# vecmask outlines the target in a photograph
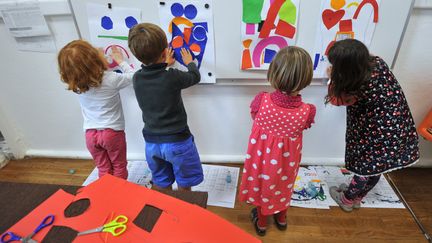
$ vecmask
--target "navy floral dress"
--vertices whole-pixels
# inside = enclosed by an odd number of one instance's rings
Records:
[[[413,119],[407,102],[400,85],[384,61],[376,56],[373,60],[375,64],[370,79],[361,88],[356,103],[347,107],[347,119],[346,142],[345,160],[347,169],[358,175],[367,176],[376,175],[393,170],[405,167],[417,162],[419,158],[418,137]]]

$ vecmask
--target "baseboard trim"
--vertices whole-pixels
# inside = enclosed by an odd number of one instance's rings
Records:
[[[71,151],[45,150],[31,149],[26,152],[26,157],[36,157],[59,158],[82,159],[91,159],[91,156],[88,151]],[[245,155],[224,155],[204,154],[200,155],[202,161],[206,163],[244,163]],[[344,158],[329,158],[307,157],[303,157],[301,165],[335,165],[340,166],[344,165]],[[128,153],[128,160],[145,160],[145,153]],[[420,159],[420,162],[415,165],[415,167],[432,167],[432,159]]]

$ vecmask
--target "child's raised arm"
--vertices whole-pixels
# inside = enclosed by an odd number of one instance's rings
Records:
[[[119,66],[123,73],[116,73],[116,86],[119,90],[131,84],[132,83],[132,79],[135,70],[126,62],[125,63],[123,55],[121,51],[117,46],[113,46],[112,49],[110,56]]]
[[[184,89],[196,84],[201,80],[201,77],[199,71],[194,61],[193,63],[193,58],[190,52],[182,47],[181,53],[184,64],[187,65],[188,72],[184,72],[176,69],[170,69],[170,71],[175,72],[175,76],[178,77],[178,81],[180,86],[180,89]]]

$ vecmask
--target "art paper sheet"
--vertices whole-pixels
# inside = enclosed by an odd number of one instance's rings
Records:
[[[109,9],[106,4],[87,3],[87,12],[90,37],[90,41],[94,46],[103,48],[105,55],[108,56],[111,52],[112,47],[116,46],[120,48],[122,52],[124,60],[130,64],[133,68],[138,69],[141,64],[132,54],[128,47],[128,37],[129,29],[141,22],[141,11],[135,8],[113,7]],[[109,58],[109,69],[116,71],[121,72],[117,63]]]
[[[242,47],[241,62],[241,69],[246,70],[250,69],[267,70],[271,61],[279,50],[286,46],[295,44],[298,23],[299,5],[299,0],[243,0],[243,7],[241,27],[241,43]]]
[[[294,206],[306,208],[310,208],[329,209],[329,206],[333,204],[333,200],[331,198],[329,194],[329,188],[326,182],[322,180],[318,175],[314,168],[310,168],[300,167],[296,180],[293,193],[291,197],[291,206]]]
[[[187,1],[183,0],[171,0],[169,1],[164,1],[164,4],[159,4],[159,9],[160,25],[165,32],[170,46],[173,48],[176,61],[175,67],[183,70],[187,70],[182,60],[180,53],[181,47],[189,50],[195,59],[201,74],[201,83],[216,83],[215,62],[214,40],[213,23],[213,4],[211,0],[200,1],[196,0],[191,0]]]
[[[151,183],[150,183],[152,176],[147,164],[145,161],[128,161],[127,167],[128,173],[128,177],[127,181],[147,187],[147,188],[151,188]],[[87,178],[83,184],[82,185],[82,186],[86,186],[95,181],[98,179],[98,170],[96,167]]]
[[[323,78],[327,77],[326,70],[329,64],[327,56],[328,50],[335,41],[350,38],[354,38],[362,42],[369,47],[372,39],[376,24],[379,20],[379,8],[380,0],[321,0],[321,7],[314,52],[313,58],[314,68],[314,78]]]
[[[208,199],[207,204],[213,206],[217,206],[230,208],[234,208],[239,174],[239,168],[234,167],[211,165],[203,165],[204,180],[199,186],[192,187],[192,191],[204,191],[208,192]],[[151,182],[152,176],[147,164],[145,161],[128,161],[127,169],[129,174],[127,180],[136,184],[151,188]],[[82,185],[86,186],[98,179],[98,170],[96,167]],[[172,188],[176,189],[178,185],[174,184]]]
[[[384,176],[382,176],[377,184],[367,195],[361,202],[361,207],[370,208],[405,208],[403,204],[398,197],[390,185],[387,181]],[[331,166],[310,166],[309,169],[314,169],[317,173],[320,179],[327,182],[329,188],[332,186],[338,186],[343,183],[349,184],[353,175],[353,174],[346,170],[339,167]],[[332,199],[330,206],[338,206]]]
[[[212,165],[203,165],[204,181],[200,184],[192,188],[192,191],[204,191],[208,192],[208,205],[215,206],[230,208],[234,208],[238,182],[239,174],[239,168],[235,167],[222,166]]]

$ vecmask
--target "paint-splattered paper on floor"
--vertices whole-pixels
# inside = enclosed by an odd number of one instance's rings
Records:
[[[378,183],[367,195],[361,202],[361,207],[370,208],[405,208],[403,204],[398,197],[390,185],[387,181],[382,175]],[[343,183],[349,184],[353,174],[346,170],[339,167],[333,166],[310,166],[307,168],[315,170],[318,176],[321,180],[326,182],[329,188],[332,186],[338,186]],[[333,200],[330,200],[331,204],[328,206],[338,206]],[[327,195],[329,198],[330,196],[328,193]]]
[[[293,193],[291,197],[291,206],[294,206],[307,208],[311,208],[328,209],[332,202],[332,200],[329,195],[329,189],[326,182],[321,179],[313,168],[311,169],[303,167],[300,167],[296,180]]]

